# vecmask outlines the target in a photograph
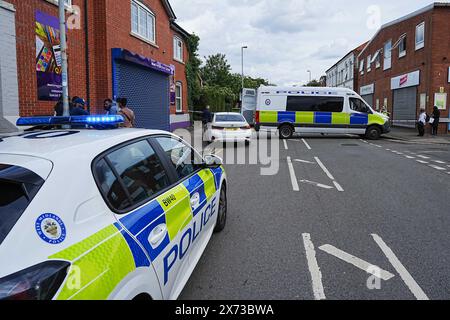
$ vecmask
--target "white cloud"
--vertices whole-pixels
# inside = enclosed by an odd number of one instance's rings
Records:
[[[376,31],[368,28],[368,22],[372,17],[368,13],[368,8],[379,5],[381,16],[381,22],[386,23],[432,3],[426,0],[417,0],[413,2],[408,0],[389,1],[383,0],[376,3],[365,0],[358,1],[338,0],[223,0],[217,1],[205,0],[170,0],[178,18],[178,23],[188,30],[200,36],[200,55],[205,56],[217,53],[225,53],[234,71],[241,73],[241,46],[246,44],[249,48],[245,52],[245,62],[246,74],[268,79],[272,82],[280,85],[301,84],[306,82],[309,77],[307,70],[311,70],[314,78],[319,78],[332,65],[349,51],[371,38]]]

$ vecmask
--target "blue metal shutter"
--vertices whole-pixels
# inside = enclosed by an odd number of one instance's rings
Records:
[[[169,88],[169,76],[163,73],[131,63],[123,61],[117,61],[115,79],[117,86],[117,96],[128,98],[128,107],[135,112],[136,118],[136,127],[149,129],[170,130]]]

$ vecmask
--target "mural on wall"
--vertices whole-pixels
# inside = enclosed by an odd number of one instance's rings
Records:
[[[36,23],[35,27],[36,39],[36,64],[38,100],[49,101],[58,101],[62,95],[62,82],[61,67],[62,61],[60,41],[59,21],[57,17],[50,16],[37,10],[36,13]]]

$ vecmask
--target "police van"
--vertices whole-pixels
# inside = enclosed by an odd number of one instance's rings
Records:
[[[17,125],[37,127],[23,133],[0,136],[0,257],[0,300],[31,300],[176,299],[184,287],[214,232],[219,232],[225,227],[227,210],[227,182],[221,159],[213,155],[202,158],[188,143],[168,132],[138,129],[112,129],[124,121],[121,116],[19,118]],[[67,124],[73,129],[64,129]]]
[[[310,87],[263,87],[258,88],[256,101],[255,126],[256,131],[267,129],[272,130],[278,130],[281,139],[290,139],[294,133],[348,134],[360,135],[372,140],[378,140],[382,134],[390,132],[390,122],[388,117],[375,111],[356,93],[350,89],[342,88]]]

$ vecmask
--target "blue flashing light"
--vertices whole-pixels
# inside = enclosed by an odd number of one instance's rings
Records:
[[[17,119],[17,126],[32,126],[55,125],[75,125],[100,126],[98,127],[107,126],[116,126],[120,124],[124,123],[124,118],[120,115],[93,115],[91,116],[80,116],[58,117],[25,117]]]

